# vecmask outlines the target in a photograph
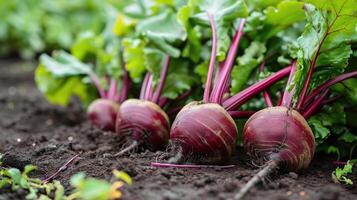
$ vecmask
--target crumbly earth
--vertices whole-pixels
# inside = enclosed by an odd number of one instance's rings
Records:
[[[79,158],[57,177],[65,187],[67,191],[71,190],[68,180],[74,174],[83,171],[89,176],[104,178],[110,180],[113,169],[124,170],[133,178],[134,184],[123,189],[123,199],[231,199],[241,186],[245,183],[257,172],[257,168],[251,165],[242,149],[238,149],[229,164],[234,164],[235,167],[228,169],[190,169],[156,168],[150,167],[150,162],[155,161],[164,152],[154,152],[144,151],[117,158],[111,156],[122,148],[120,142],[114,133],[102,131],[88,124],[78,103],[74,103],[68,108],[63,108],[51,105],[43,98],[35,86],[33,78],[33,69],[34,63],[25,64],[15,59],[0,60],[0,152],[5,154],[3,160],[3,166],[22,168],[27,164],[32,164],[38,166],[39,170],[32,174],[34,177],[44,178],[56,171],[60,166],[77,153],[81,153]],[[273,175],[267,181],[251,191],[244,199],[322,199],[357,199],[357,184],[348,187],[334,183],[331,177],[331,172],[337,167],[332,162],[334,158],[322,154],[318,154],[308,169],[299,173],[286,173]],[[10,192],[10,190],[0,190],[0,199],[24,199],[24,191]],[[354,174],[350,176],[357,183],[357,170],[355,167]]]

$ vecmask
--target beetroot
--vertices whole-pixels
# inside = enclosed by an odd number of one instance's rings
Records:
[[[225,109],[218,104],[210,103],[205,104],[198,102],[191,102],[180,111],[172,125],[170,136],[172,141],[179,143],[183,155],[187,155],[194,151],[196,156],[199,158],[209,158],[208,163],[213,162],[219,162],[226,161],[231,155],[235,147],[237,136],[237,128],[233,119]],[[171,162],[179,162],[177,161],[171,160]]]
[[[341,75],[326,82],[314,90],[310,94],[303,103],[297,104],[302,108],[301,113],[292,107],[292,101],[295,90],[293,87],[289,92],[287,88],[282,96],[282,106],[270,107],[257,112],[250,117],[244,126],[243,135],[243,144],[247,153],[256,160],[265,162],[264,168],[249,181],[236,195],[234,199],[240,199],[256,184],[267,176],[272,172],[280,168],[284,168],[290,171],[297,171],[308,167],[315,153],[315,142],[314,135],[306,120],[309,117],[318,110],[329,91],[328,88],[332,85],[352,77],[357,77],[357,71]],[[296,61],[293,61],[290,76],[288,83],[289,85],[296,70]]]
[[[298,170],[307,167],[312,160],[315,150],[315,141],[312,131],[304,117],[296,111],[282,106],[270,107],[257,112],[249,118],[244,127],[243,134],[243,142],[245,149],[249,155],[269,160],[275,160],[281,163],[290,170]],[[268,123],[269,128],[266,127]]]
[[[91,79],[95,86],[101,98],[97,99],[90,104],[87,110],[87,117],[91,124],[100,128],[107,131],[115,131],[115,126],[117,114],[121,102],[123,102],[127,97],[128,92],[131,84],[130,78],[124,64],[122,64],[122,87],[120,92],[118,92],[117,85],[117,80],[114,78],[110,80],[108,91],[104,90],[99,81],[98,77],[93,73],[90,74]]]
[[[156,104],[150,101],[141,100],[137,99],[129,99],[124,102],[121,106],[118,115],[116,123],[116,129],[119,134],[123,136],[123,135],[128,134],[132,135],[132,140],[143,143],[143,145],[147,145],[147,148],[154,150],[158,149],[162,149],[168,142],[169,136],[169,128],[170,126],[168,117],[166,113]]]
[[[147,73],[143,82],[140,94],[140,99],[130,99],[123,102],[117,114],[116,125],[116,132],[122,137],[129,141],[130,145],[125,148],[115,155],[117,156],[121,155],[139,146],[139,145],[152,150],[155,150],[164,148],[168,142],[170,123],[167,115],[158,104],[165,107],[165,103],[159,103],[162,99],[161,95],[165,81],[167,76],[167,72],[170,61],[170,57],[166,55],[165,61],[162,68],[159,82],[154,93],[152,88],[153,76],[150,72]]]
[[[214,70],[213,70],[215,61],[216,41],[214,20],[210,17],[210,20],[213,37],[211,57],[204,96],[202,102],[193,102],[185,106],[178,114],[172,125],[170,133],[170,141],[173,145],[173,150],[176,155],[169,159],[169,163],[178,163],[187,160],[192,160],[197,163],[221,163],[229,159],[236,146],[237,132],[237,128],[232,116],[237,117],[249,116],[253,113],[249,111],[237,111],[238,107],[259,93],[272,85],[289,74],[290,67],[285,68],[267,78],[266,79],[251,86],[232,97],[224,98],[228,91],[230,80],[229,76],[232,70],[240,39],[242,37],[245,20],[241,20],[240,26],[237,30],[228,53],[226,60],[222,63],[217,71],[211,95],[211,83]]]
[[[104,130],[115,130],[115,128],[116,116],[119,109],[119,104],[112,100],[106,99],[97,99],[91,103],[87,110],[87,115],[90,122],[94,125]]]

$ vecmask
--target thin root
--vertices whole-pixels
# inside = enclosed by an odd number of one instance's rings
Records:
[[[223,169],[232,168],[236,166],[234,165],[228,165],[224,166],[216,165],[191,165],[187,164],[183,165],[177,164],[165,163],[161,163],[153,162],[152,161],[151,166],[156,167],[166,167],[183,168],[208,168]]]
[[[78,157],[79,157],[80,154],[79,153],[77,154],[70,159],[63,165],[53,174],[47,178],[43,180],[43,183],[47,184],[45,183],[47,183],[56,177],[60,173],[63,171],[65,171],[72,162],[74,162],[74,160]]]
[[[260,171],[249,180],[248,183],[245,184],[235,196],[234,198],[235,200],[239,200],[243,198],[249,191],[252,188],[258,183],[261,181],[262,181],[271,173],[278,168],[278,162],[274,160],[272,161],[271,161]]]
[[[137,146],[138,148],[139,142],[137,141],[133,141],[131,145],[130,143],[130,145],[119,152],[115,154],[114,153],[114,157],[122,156],[124,154],[136,148]]]

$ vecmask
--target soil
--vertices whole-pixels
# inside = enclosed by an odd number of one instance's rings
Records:
[[[82,170],[89,176],[110,180],[113,169],[124,170],[133,178],[134,184],[123,188],[123,199],[232,199],[234,195],[244,183],[257,172],[257,168],[249,164],[247,157],[240,148],[229,162],[236,166],[229,169],[190,169],[156,168],[150,167],[150,162],[155,160],[164,152],[154,152],[144,151],[117,158],[111,156],[122,148],[115,134],[111,132],[106,132],[93,127],[85,121],[84,112],[76,101],[68,108],[63,108],[48,104],[34,85],[33,75],[34,63],[23,63],[15,59],[9,60],[0,60],[0,153],[4,153],[3,166],[22,168],[27,164],[38,165],[38,169],[32,176],[44,178],[53,173],[64,163],[76,154],[81,153],[79,158],[57,177],[69,192],[70,191],[69,178]],[[348,187],[334,183],[331,177],[331,172],[337,167],[332,162],[334,158],[320,154],[315,157],[309,168],[302,172],[276,174],[248,194],[245,199],[352,199],[357,199],[357,184]],[[0,199],[24,199],[24,194],[0,190]],[[357,183],[357,170],[355,167],[354,174],[350,176]]]

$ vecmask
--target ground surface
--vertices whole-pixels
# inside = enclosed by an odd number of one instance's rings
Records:
[[[230,164],[237,165],[233,168],[221,170],[215,169],[172,169],[164,168],[160,169],[149,167],[151,161],[155,160],[163,152],[144,152],[118,158],[110,157],[121,148],[114,133],[104,132],[91,126],[83,120],[81,109],[77,106],[72,106],[67,109],[57,107],[48,104],[36,89],[33,80],[33,64],[23,64],[13,60],[1,60],[0,65],[0,152],[5,153],[3,164],[8,166],[20,168],[27,164],[37,165],[40,169],[33,175],[43,178],[52,173],[70,158],[81,151],[80,158],[56,178],[70,190],[68,182],[70,176],[81,171],[85,171],[87,175],[103,178],[110,179],[112,170],[117,169],[126,171],[133,177],[134,183],[131,187],[124,188],[124,199],[231,199],[239,188],[256,172],[256,168],[247,164],[245,155],[238,149]],[[268,181],[248,194],[245,199],[357,199],[357,177],[356,168],[354,175],[355,186],[347,187],[332,183],[331,172],[337,166],[331,163],[333,159],[323,155],[317,155],[310,168],[298,174],[292,173],[281,174],[273,177]],[[0,199],[22,199],[23,195],[0,191]]]

